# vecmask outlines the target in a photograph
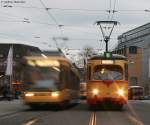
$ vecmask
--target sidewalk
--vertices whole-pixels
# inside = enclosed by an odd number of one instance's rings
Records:
[[[150,103],[150,100],[142,100],[142,102],[146,103]]]
[[[3,115],[11,114],[17,112],[22,111],[26,109],[27,109],[27,107],[23,105],[23,104],[21,100],[13,100],[11,101],[4,100],[0,101],[0,116],[5,116]]]

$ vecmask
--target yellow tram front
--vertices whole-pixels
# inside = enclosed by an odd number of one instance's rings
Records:
[[[24,74],[23,72],[24,80],[24,84],[23,82],[24,88],[24,92],[23,97],[24,103],[33,107],[40,104],[51,104],[68,105],[69,103],[78,101],[79,97],[79,90],[80,84],[79,77],[78,73],[76,69],[66,58],[62,57],[49,57],[45,58],[41,57],[26,57],[24,63]]]
[[[117,105],[118,107],[122,107],[124,103],[125,104],[126,104],[128,100],[128,82],[126,81],[127,79],[127,59],[123,56],[109,53],[109,55],[107,58],[107,53],[104,54],[104,55],[92,57],[92,58],[88,60],[87,65],[87,101],[89,105],[104,104],[106,103],[111,104]]]

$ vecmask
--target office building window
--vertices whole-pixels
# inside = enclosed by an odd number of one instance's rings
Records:
[[[137,85],[138,84],[138,80],[137,77],[130,77],[130,85]]]
[[[129,49],[129,53],[132,54],[137,54],[137,47],[135,46],[130,46]]]

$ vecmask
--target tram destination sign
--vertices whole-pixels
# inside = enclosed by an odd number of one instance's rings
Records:
[[[107,58],[112,58],[112,52],[104,52],[104,56]]]

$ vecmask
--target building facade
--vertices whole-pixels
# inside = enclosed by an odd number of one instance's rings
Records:
[[[38,53],[42,51],[39,48],[32,46],[21,44],[0,44],[0,87],[6,84],[5,82],[6,80],[6,75],[5,75],[7,64],[7,59],[9,50],[12,45],[13,51],[13,80],[16,81],[20,81],[22,76],[21,75],[21,70],[19,66],[19,65],[21,61],[24,56],[30,56],[35,54],[33,53]]]
[[[115,48],[114,53],[116,53],[124,55],[128,57],[128,62],[129,60],[128,67],[128,76],[129,84],[132,85],[139,85],[144,87],[147,94],[150,92],[150,23],[148,23],[146,24],[129,31],[124,33],[118,37],[118,46]]]

